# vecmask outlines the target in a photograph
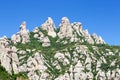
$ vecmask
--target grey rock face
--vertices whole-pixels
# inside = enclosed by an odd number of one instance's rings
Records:
[[[10,49],[8,41],[6,37],[5,36],[1,38],[0,41],[0,59],[1,65],[7,70],[5,71],[9,71],[7,72],[11,74],[11,69],[12,71],[11,63],[10,65],[11,60],[10,57],[11,59],[11,54],[8,54],[8,51],[10,51]]]
[[[95,41],[96,44],[105,44],[105,42],[100,36],[96,36],[98,35],[94,33],[92,36]]]
[[[20,26],[20,36],[22,36],[22,43],[25,44],[27,42],[29,42],[29,32],[26,28],[26,22],[23,22]]]
[[[32,31],[34,32],[34,36],[33,37],[37,39],[38,39],[39,42],[41,42],[43,47],[47,47],[50,46],[50,41],[47,35],[46,37],[45,34],[44,35],[42,31],[40,31],[37,27]]]
[[[30,40],[29,36],[29,32],[26,28],[26,22],[23,22],[20,26],[20,32],[19,32],[16,34],[12,35],[11,39],[15,45],[17,42],[22,42],[24,44],[28,42],[30,42],[29,38]]]
[[[43,57],[38,54],[40,53],[35,53],[35,54],[34,58],[30,57],[27,62],[27,66],[28,68],[27,69],[29,73],[28,74],[29,79],[31,80],[35,79],[33,80],[47,79],[45,78],[49,75],[45,73],[45,71],[47,68],[44,64],[44,62],[42,58]],[[36,74],[36,70],[38,73],[42,73],[41,76]],[[43,75],[42,74],[44,74],[44,78]]]
[[[2,66],[6,69],[6,72],[7,70],[10,75],[13,68],[14,73],[16,73],[17,75],[18,71],[18,67],[17,66],[19,62],[17,52],[16,54],[17,50],[15,46],[10,46],[10,41],[5,37],[4,37],[0,39],[0,62]]]
[[[15,46],[14,45],[11,49],[12,54],[11,52],[12,63],[12,67],[15,74],[19,73],[18,64],[19,66],[19,61],[18,56],[16,52],[17,52],[17,50]]]
[[[91,36],[88,31],[89,30],[83,30],[83,34],[85,38],[85,42],[86,41],[90,44],[94,44],[94,42]]]
[[[49,36],[56,37],[56,34],[55,29],[56,29],[53,21],[52,18],[48,17],[48,18],[44,24],[42,24],[42,29],[47,31]]]
[[[69,21],[67,17],[63,17],[60,25],[60,30],[58,34],[58,35],[60,39],[67,37],[65,38],[71,38],[72,36],[72,28]]]

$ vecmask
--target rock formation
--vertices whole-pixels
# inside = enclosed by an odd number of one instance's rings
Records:
[[[69,19],[67,17],[63,17],[60,25],[60,30],[58,34],[58,36],[61,38],[59,39],[64,38],[71,38],[72,36],[72,28],[70,24]]]
[[[48,17],[48,18],[44,24],[42,24],[42,29],[47,31],[49,36],[56,37],[55,26],[53,21],[52,18]]]
[[[20,32],[19,32],[16,34],[12,35],[11,39],[13,42],[15,44],[19,42],[22,42],[24,44],[30,41],[28,40],[30,39],[29,36],[29,32],[26,28],[26,22],[23,22],[20,26]]]
[[[92,36],[96,43],[97,44],[104,44],[105,42],[99,35],[98,37],[96,33],[95,32]]]
[[[106,44],[104,40],[101,37],[94,34],[93,35],[89,34],[88,30],[84,30],[82,26],[82,23],[78,22],[76,22],[70,23],[69,19],[67,17],[63,17],[59,28],[55,28],[55,26],[53,21],[49,16],[45,23],[42,24],[41,27],[35,27],[35,29],[31,32],[29,32],[26,28],[26,22],[23,22],[20,26],[20,31],[16,34],[14,34],[9,40],[8,38],[4,36],[5,37],[0,38],[0,70],[4,69],[1,69],[1,65],[6,70],[8,75],[10,75],[10,80],[21,79],[27,78],[27,80],[119,80],[120,78],[120,48],[119,46],[113,46]],[[4,80],[3,78],[8,76],[4,75],[4,77],[0,75],[0,80]],[[4,71],[0,71],[2,72],[4,73]]]
[[[50,46],[50,40],[49,40],[48,36],[46,36],[45,34],[43,34],[44,32],[40,31],[37,27],[33,30],[33,33],[34,33],[34,38],[38,39],[38,41],[41,42],[43,47],[47,47]],[[49,35],[49,34],[48,35]]]

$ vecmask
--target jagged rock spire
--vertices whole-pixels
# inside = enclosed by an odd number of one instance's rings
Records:
[[[68,38],[72,37],[72,30],[73,30],[70,24],[70,22],[68,18],[67,17],[63,17],[61,21],[60,27],[60,31],[59,31],[58,35],[61,39],[66,37],[67,38]]]
[[[92,36],[96,44],[105,44],[105,42],[102,38],[101,36],[97,36],[97,34],[95,32]]]
[[[26,29],[26,22],[24,20],[23,22],[20,26],[20,34],[22,37],[22,42],[23,44],[27,42],[29,42],[29,30]]]
[[[24,20],[20,26],[20,30],[22,30],[26,29],[26,22]]]
[[[20,26],[20,32],[16,33],[18,34],[13,34],[11,38],[11,39],[15,45],[18,41],[19,43],[21,40],[24,45],[27,41],[28,43],[30,38],[29,37],[29,30],[26,29],[26,22],[24,20]]]
[[[70,22],[68,18],[67,17],[63,17],[61,23],[61,25],[65,26],[69,26]]]
[[[42,24],[42,28],[43,30],[47,30],[48,31],[48,35],[54,37],[56,37],[55,26],[53,21],[51,17],[47,17],[49,18],[44,22],[46,23]]]
[[[89,33],[87,29],[85,30],[83,30],[83,36],[85,37],[85,41],[86,41],[90,44],[94,44],[94,41]]]

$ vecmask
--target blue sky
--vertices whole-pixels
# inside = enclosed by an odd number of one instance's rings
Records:
[[[52,17],[57,27],[61,21],[61,18],[65,16],[69,18],[70,22],[80,22],[83,24],[83,28],[86,29],[88,29],[91,34],[93,33],[97,33],[99,35],[109,44],[116,45],[120,45],[120,0],[0,0],[0,37],[4,36],[5,34],[7,37],[11,37],[13,33],[14,34],[19,31],[19,27],[21,23],[21,22],[26,21],[27,23],[27,28],[31,31],[35,28],[33,27],[40,26],[47,18],[48,17]]]

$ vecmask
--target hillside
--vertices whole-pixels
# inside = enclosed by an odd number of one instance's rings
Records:
[[[23,22],[20,26],[20,31],[15,34],[13,34],[11,38],[4,37],[0,38],[0,80],[119,80],[120,78],[120,46],[112,46],[106,43],[101,37],[94,33],[93,35],[89,34],[88,30],[83,30],[82,23],[78,22],[70,23],[69,19],[67,17],[63,17],[59,26],[59,28],[56,28],[53,21],[49,16],[48,19],[41,26],[37,27],[31,32],[28,32],[30,31],[26,29],[26,22]]]

